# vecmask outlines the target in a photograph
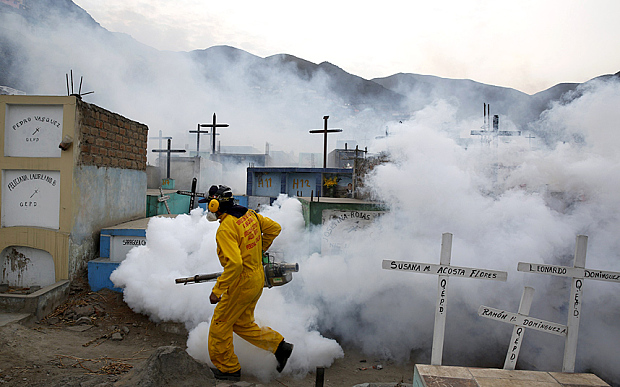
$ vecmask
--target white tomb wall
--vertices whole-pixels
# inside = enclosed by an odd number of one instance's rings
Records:
[[[0,252],[11,246],[26,251],[40,251],[52,257],[53,270],[49,270],[39,259],[30,261],[39,265],[38,272],[53,273],[55,281],[73,279],[86,263],[97,256],[100,229],[146,216],[146,145],[148,134],[147,126],[80,100],[75,97],[0,95],[0,178],[2,186],[0,190]],[[60,142],[69,137],[73,143],[63,151],[59,147]],[[0,265],[6,265],[5,259],[0,256]]]
[[[69,238],[71,222],[71,186],[73,170],[75,145],[63,152],[59,147],[61,139],[65,136],[75,137],[76,101],[74,97],[1,96],[0,98],[0,160],[2,189],[0,189],[0,251],[12,246],[27,251],[38,251],[50,253],[53,263],[55,280],[68,279],[67,269]],[[32,276],[37,277],[48,270],[42,264],[40,273]],[[39,265],[44,260],[35,260]],[[29,271],[34,273],[38,269]]]
[[[81,166],[74,171],[73,189],[75,194],[74,213],[74,218],[69,248],[70,254],[74,256],[92,255],[94,251],[98,251],[99,237],[99,231],[104,228],[112,226],[145,216],[146,212],[146,194],[147,178],[145,172],[128,169],[110,168],[101,168],[94,166]],[[75,261],[70,264],[70,270],[79,270],[81,262]],[[144,191],[144,196],[135,193]]]

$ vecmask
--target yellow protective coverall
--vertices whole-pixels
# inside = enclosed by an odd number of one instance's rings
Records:
[[[258,326],[254,319],[254,309],[263,291],[264,281],[264,271],[262,263],[262,251],[267,250],[282,229],[278,223],[249,209],[241,218],[225,213],[220,217],[220,225],[216,235],[217,253],[224,270],[212,290],[215,295],[221,298],[214,311],[210,327],[208,345],[210,358],[216,368],[222,372],[229,373],[240,370],[240,365],[233,349],[233,332],[253,345],[274,353],[283,338],[281,334],[270,328]]]

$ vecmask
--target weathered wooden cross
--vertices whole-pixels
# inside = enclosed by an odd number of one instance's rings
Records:
[[[325,116],[323,117],[324,121],[324,129],[322,129],[310,130],[309,133],[323,133],[324,135],[324,142],[323,163],[323,168],[326,168],[327,148],[327,134],[329,133],[342,132],[342,129],[327,129],[327,121],[329,117],[330,116]]]
[[[568,321],[567,323],[568,331],[565,343],[562,372],[574,372],[575,365],[578,333],[582,303],[584,279],[590,279],[620,283],[620,272],[616,272],[585,269],[586,254],[587,248],[587,236],[583,235],[578,235],[576,239],[576,243],[573,267],[565,267],[552,265],[518,262],[518,271],[559,276],[572,278],[572,283],[569,301]]]
[[[438,290],[435,315],[435,319],[431,359],[431,365],[441,365],[444,339],[447,304],[448,280],[450,276],[457,277],[503,281],[507,281],[507,272],[473,268],[459,267],[450,265],[451,257],[452,237],[452,233],[443,233],[442,238],[440,261],[438,265],[434,264],[398,261],[383,260],[382,265],[383,269],[390,270],[405,271],[415,273],[431,274],[438,275]]]
[[[167,211],[168,215],[169,214],[171,213],[167,202],[170,198],[170,196],[168,195],[164,195],[162,188],[163,187],[159,187],[160,193],[160,197],[158,198],[158,202],[163,202]]]
[[[529,317],[529,313],[534,293],[534,289],[530,287],[525,287],[517,313],[506,312],[506,311],[481,305],[478,311],[478,315],[499,321],[515,325],[512,334],[511,339],[503,369],[508,370],[514,370],[516,365],[521,345],[525,331],[525,327],[562,336],[566,336],[568,330],[567,326]]]
[[[216,128],[221,128],[230,126],[227,124],[216,124],[216,115],[214,112],[212,124],[199,124],[197,131],[190,131],[190,133],[197,133],[197,152],[199,152],[199,142],[200,134],[212,134],[212,153],[215,154],[215,147],[216,143],[215,136],[219,134],[216,133]],[[211,132],[207,131],[208,132],[201,132],[199,127],[207,127],[212,128]]]
[[[189,212],[191,212],[191,210],[195,208],[196,198],[197,197],[204,197],[208,196],[204,193],[202,193],[196,192],[197,178],[193,178],[191,191],[187,191],[179,190],[178,189],[177,194],[186,195],[190,196],[190,199]]]
[[[162,149],[152,150],[152,152],[165,152],[167,155],[167,179],[171,178],[170,177],[170,165],[171,153],[183,153],[187,151],[185,150],[172,150],[171,147],[171,138],[167,138],[167,149]]]

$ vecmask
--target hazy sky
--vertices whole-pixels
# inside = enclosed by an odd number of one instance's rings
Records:
[[[620,50],[616,49],[620,28],[617,17],[620,13],[620,1],[616,0],[448,0],[432,2],[385,0],[381,2],[335,1],[316,0],[304,3],[277,0],[232,2],[197,0],[166,1],[158,0],[73,0],[109,31],[128,33],[139,41],[161,50],[186,51],[220,45],[229,45],[262,57],[286,53],[317,63],[327,61],[366,79],[388,76],[399,72],[435,75],[448,78],[465,78],[489,84],[514,88],[529,93],[535,93],[561,82],[583,82],[595,77],[620,71]]]

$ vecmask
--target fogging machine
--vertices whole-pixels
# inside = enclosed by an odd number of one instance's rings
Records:
[[[292,273],[300,271],[298,263],[273,262],[269,254],[265,252],[263,255],[263,264],[265,280],[264,287],[270,288],[274,286],[281,286],[291,281],[292,281]],[[215,272],[217,273],[205,274],[198,274],[194,276],[174,279],[176,283],[185,285],[195,283],[207,282],[216,280],[223,272]]]

